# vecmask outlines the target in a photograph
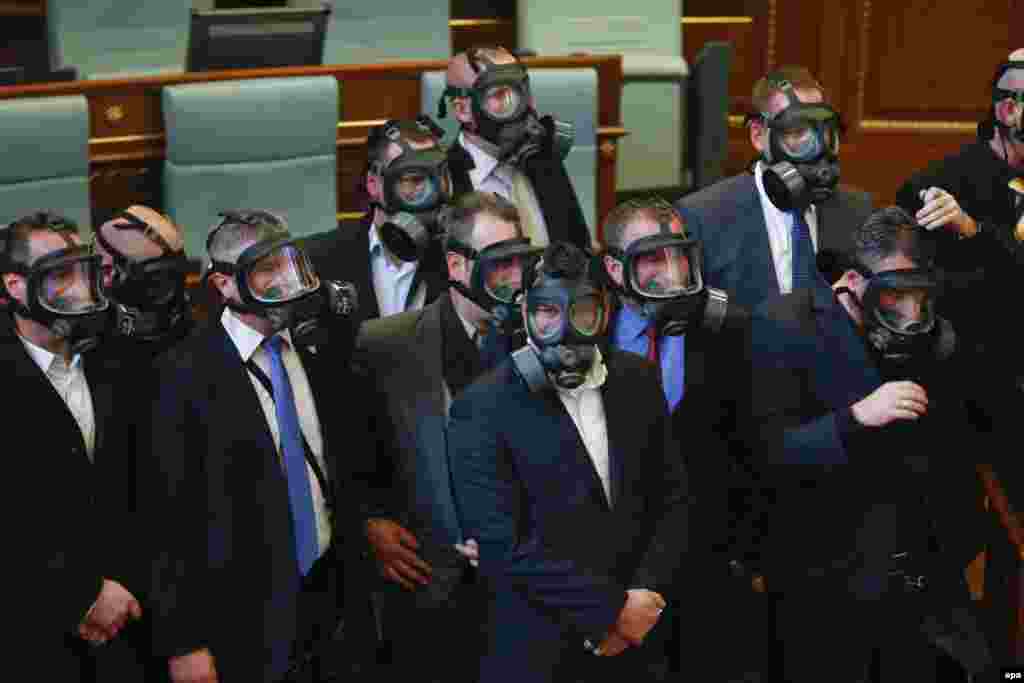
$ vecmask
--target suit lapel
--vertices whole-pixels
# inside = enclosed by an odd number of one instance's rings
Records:
[[[380,314],[376,293],[374,288],[369,248],[369,230],[372,224],[372,209],[361,224],[360,232],[354,242],[354,253],[344,258],[344,262],[349,262],[351,266],[350,276],[357,286],[360,299],[359,304],[363,319],[378,318]]]
[[[747,286],[754,285],[759,282],[768,282],[771,286],[773,291],[778,291],[778,274],[776,269],[763,208],[760,201],[760,197],[755,185],[753,194],[754,200],[748,207],[748,211],[752,214],[751,218],[758,225],[758,229],[754,231],[754,236],[755,243],[751,253],[753,257],[756,273]],[[751,177],[751,183],[755,182]]]
[[[608,375],[604,384],[600,389],[604,410],[608,440],[609,471],[612,502],[614,504],[629,495],[627,479],[625,471],[625,460],[624,453],[629,443],[629,428],[626,423],[627,417],[632,413],[627,401],[630,395],[620,387],[609,390],[609,387],[614,387],[623,379],[611,363],[605,358]]]
[[[814,290],[813,308],[820,347],[815,373],[819,379],[816,385],[828,388],[828,395],[821,397],[829,405],[835,407],[845,407],[871,393],[881,384],[881,379],[874,364],[868,356],[865,346],[851,324],[848,314],[844,308],[831,297],[831,290]],[[836,377],[836,366],[833,360],[837,357],[847,358],[846,367],[857,368],[856,372],[846,377]]]
[[[113,378],[110,372],[106,371],[99,357],[92,356],[84,359],[84,371],[90,394],[94,416],[94,453],[99,453],[103,447],[108,429],[108,422],[113,416]]]
[[[684,392],[682,404],[694,389],[699,391],[699,387],[705,386],[706,356],[703,346],[697,338],[697,332],[686,337],[684,356]]]
[[[452,178],[454,193],[456,197],[473,192],[473,188],[469,172],[475,165],[470,155],[457,140],[449,147],[447,157],[449,168]]]

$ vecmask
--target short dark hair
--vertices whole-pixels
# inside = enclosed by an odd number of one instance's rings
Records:
[[[460,196],[446,212],[445,227],[447,232],[446,249],[450,251],[453,242],[476,248],[473,236],[477,215],[488,214],[498,219],[515,224],[518,236],[523,236],[519,212],[515,205],[499,195],[489,192],[475,191]]]
[[[785,65],[767,74],[756,82],[752,90],[751,103],[754,113],[763,114],[767,113],[772,99],[776,94],[783,91],[777,86],[783,81],[788,81],[794,89],[805,90],[815,89],[821,92],[824,99],[826,95],[825,90],[806,67],[795,65]]]
[[[855,263],[865,269],[874,272],[881,261],[895,254],[901,254],[920,267],[928,267],[931,263],[931,256],[921,237],[922,227],[904,210],[896,205],[873,211],[863,225],[853,232],[853,249],[852,256]]]
[[[642,217],[660,223],[670,223],[677,218],[685,224],[680,213],[670,204],[659,196],[650,196],[627,200],[617,205],[607,216],[604,223],[604,238],[607,248],[615,250],[623,250],[626,228],[634,221]]]
[[[392,131],[397,131],[401,139],[409,143],[421,144],[430,141],[439,143],[438,139],[429,128],[415,120],[390,120],[385,123],[371,129],[367,138],[367,173],[379,173],[381,169],[387,162],[387,152],[393,141],[389,135],[393,135]]]
[[[31,241],[32,235],[41,232],[54,232],[64,234],[74,233],[78,235],[78,227],[76,223],[56,212],[43,210],[35,212],[17,219],[8,225],[2,232],[2,245],[0,249],[3,253],[0,259],[0,266],[7,268],[12,267],[28,267],[32,266]]]
[[[589,254],[570,242],[561,241],[549,244],[545,249],[540,260],[536,265],[535,272],[536,277],[531,278],[531,286],[536,284],[538,279],[545,276],[555,278],[575,280],[588,275],[591,263],[591,259]]]

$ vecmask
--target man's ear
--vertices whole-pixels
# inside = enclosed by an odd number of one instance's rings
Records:
[[[1024,116],[1024,112],[1018,114],[1016,103],[1012,98],[1005,98],[994,105],[994,112],[997,119],[1003,124],[1009,126],[1015,126],[1018,116]]]
[[[767,137],[766,135],[767,127],[761,119],[756,118],[751,120],[749,127],[749,135],[750,141],[755,150],[762,154],[764,153],[767,146]]]
[[[28,295],[27,290],[27,281],[25,277],[15,273],[3,273],[2,277],[3,285],[10,297],[18,301],[24,305],[26,305]]]
[[[470,98],[464,97],[457,97],[452,100],[452,107],[455,117],[461,124],[466,125],[472,124],[474,120]]]
[[[446,256],[447,268],[449,279],[462,281],[464,279],[461,276],[465,269],[465,257],[453,251],[447,251]]]
[[[623,285],[623,266],[621,262],[611,256],[606,254],[603,258],[605,269],[609,277],[620,287]]]
[[[373,173],[367,173],[366,178],[366,186],[367,192],[374,201],[379,202],[383,202],[383,183],[381,177]]]

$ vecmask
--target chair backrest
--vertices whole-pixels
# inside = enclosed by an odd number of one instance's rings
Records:
[[[192,0],[47,0],[47,18],[52,68],[72,66],[78,69],[80,79],[84,79],[184,71],[184,66]]]
[[[338,83],[333,76],[304,78],[270,78],[165,87],[163,94],[163,109],[168,140],[164,174],[164,204],[173,220],[185,228],[187,252],[194,258],[203,255],[208,229],[220,211],[240,208],[267,209],[285,216],[295,237],[335,228],[337,213],[337,125],[340,114]]]
[[[50,209],[77,221],[84,231],[90,224],[89,165],[88,147],[89,129],[88,105],[84,96],[69,96],[0,101],[0,144],[5,160],[0,166],[0,225],[37,210]]]
[[[610,0],[561,0],[556,4],[542,0],[520,0],[517,5],[517,23],[520,46],[546,56],[578,52],[623,55],[622,120],[630,134],[618,143],[617,190],[675,187],[683,184],[684,152],[684,107],[686,64],[682,58],[681,0],[632,0],[628,12],[623,12],[621,4]]]
[[[724,166],[728,151],[729,77],[734,48],[730,42],[713,41],[704,44],[697,56],[690,82],[688,124],[689,136],[689,155],[693,172],[692,189],[696,190],[715,182],[724,176]]]
[[[447,59],[451,54],[449,21],[450,15],[449,0],[419,0],[413,3],[406,0],[377,0],[367,1],[334,0],[324,48],[324,64],[365,64],[385,61]]]
[[[576,69],[534,69],[530,71],[531,90],[541,114],[550,113],[559,119],[575,125],[575,143],[565,160],[566,169],[578,196],[585,219],[592,229],[596,226],[597,206],[597,126],[598,120],[597,75],[595,70],[588,68]],[[455,138],[459,126],[450,107],[446,119],[436,119],[438,100],[445,88],[445,73],[441,71],[423,73],[421,80],[421,111],[435,118],[446,131],[445,142],[450,144]]]

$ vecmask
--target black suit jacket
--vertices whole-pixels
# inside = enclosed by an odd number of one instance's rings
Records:
[[[570,415],[554,392],[531,394],[508,360],[465,390],[451,406],[448,449],[458,507],[465,534],[480,541],[480,568],[494,590],[489,650],[482,663],[481,680],[493,681],[551,680],[560,661],[582,650],[584,638],[600,639],[614,623],[624,603],[627,587],[649,588],[669,597],[676,569],[686,551],[688,515],[686,473],[675,449],[655,368],[637,356],[612,350],[605,358],[609,374],[601,390],[608,434],[611,505]]]
[[[568,241],[583,249],[590,249],[592,240],[579,201],[563,163],[552,150],[547,154],[538,154],[528,159],[520,169],[530,182],[544,218],[550,242]],[[476,166],[469,154],[456,139],[448,149],[447,156],[456,197],[474,191],[469,171]]]
[[[294,551],[287,484],[271,434],[248,373],[235,346],[219,321],[212,321],[205,330],[171,350],[160,368],[160,393],[153,406],[147,467],[140,467],[146,523],[156,541],[150,566],[154,652],[161,656],[176,656],[205,647],[211,649],[224,680],[277,681],[299,631],[301,582]],[[363,411],[364,388],[345,366],[347,353],[340,359],[326,346],[314,352],[299,350],[312,391],[322,431],[334,533],[331,549],[310,572],[331,571],[347,540],[355,535],[356,522],[344,487],[348,476],[342,464],[362,459],[373,429]]]
[[[0,366],[4,367],[5,422],[7,426],[8,480],[11,485],[7,510],[8,528],[14,532],[10,544],[25,561],[11,565],[16,572],[23,566],[24,577],[13,597],[16,604],[24,601],[20,635],[37,657],[33,657],[34,676],[42,680],[78,681],[80,660],[88,649],[77,638],[77,627],[99,595],[103,577],[116,580],[133,590],[124,568],[125,552],[135,540],[124,526],[132,510],[119,508],[124,500],[120,495],[119,459],[135,455],[119,441],[112,368],[90,353],[82,360],[93,406],[96,432],[93,462],[88,459],[82,434],[69,409],[12,330],[0,340]]]
[[[372,219],[372,209],[360,221],[341,221],[337,229],[309,236],[304,240],[303,244],[321,279],[347,281],[355,284],[359,298],[359,309],[356,316],[355,327],[364,320],[380,317],[380,311],[374,286],[369,253],[369,231]],[[409,293],[410,302],[422,283],[426,284],[426,304],[434,301],[447,287],[447,269],[440,243],[434,241],[416,271]]]
[[[908,375],[884,377],[850,322],[847,312],[828,292],[804,290],[767,299],[753,317],[753,413],[758,426],[758,446],[754,452],[774,488],[775,500],[765,516],[765,566],[770,586],[797,590],[808,577],[830,578],[860,599],[874,599],[884,591],[889,553],[907,551],[921,556],[938,545],[933,583],[960,585],[963,569],[981,549],[984,520],[973,457],[976,440],[965,413],[954,359],[929,367],[907,368]],[[897,421],[883,428],[863,428],[855,423],[848,408],[890,379],[914,379],[925,388],[930,400],[927,415],[916,421]]]
[[[745,173],[722,180],[678,201],[677,207],[683,215],[688,231],[702,241],[704,278],[708,285],[727,291],[736,303],[750,310],[770,295],[780,292],[762,206],[753,173]],[[851,233],[867,219],[872,207],[870,195],[857,190],[841,187],[831,199],[818,207],[818,253],[846,253],[852,246]]]

